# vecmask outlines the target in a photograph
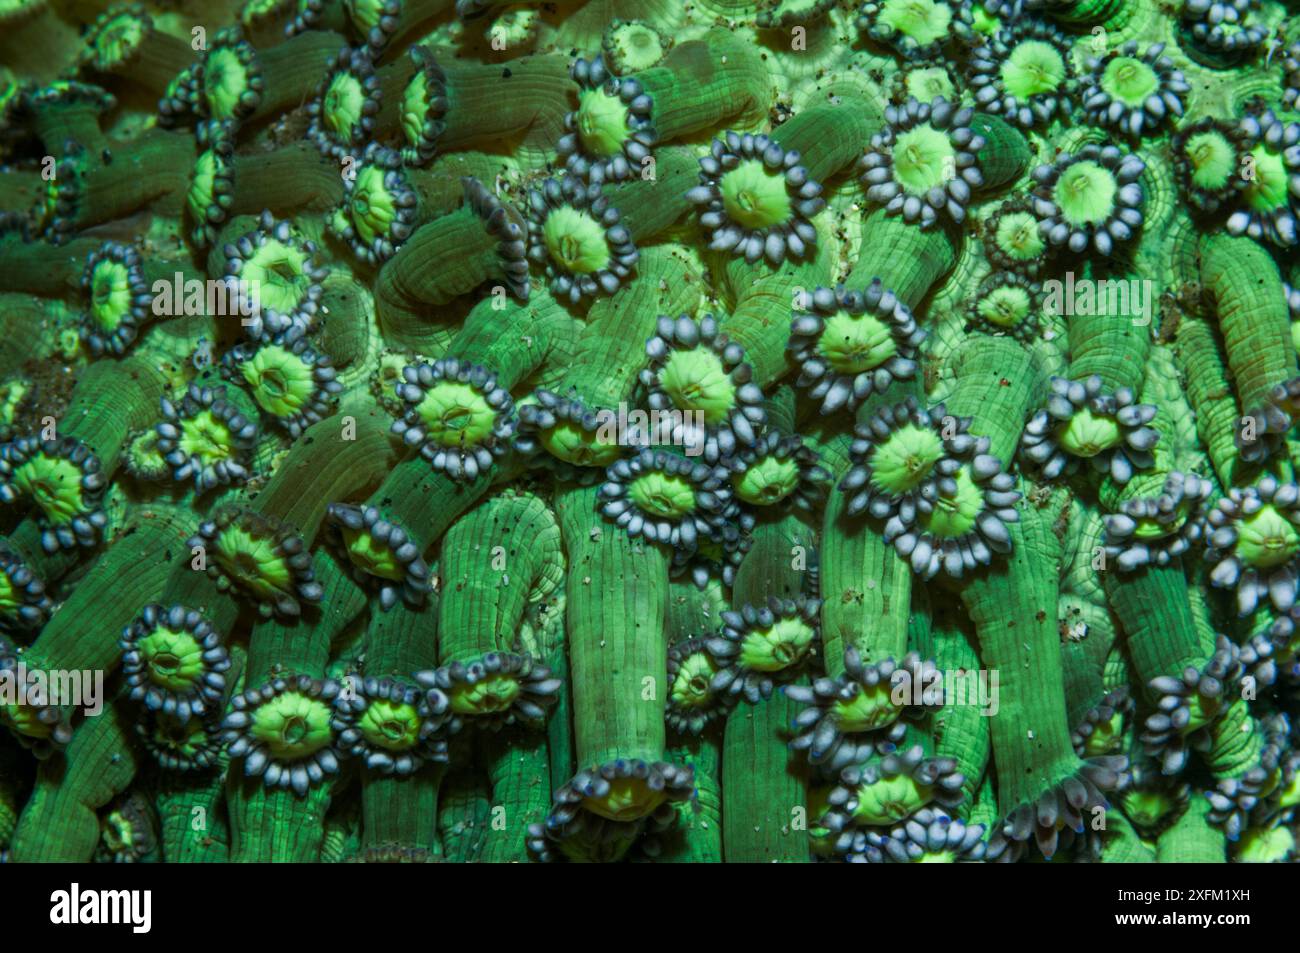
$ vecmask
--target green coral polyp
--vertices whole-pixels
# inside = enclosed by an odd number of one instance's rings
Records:
[[[783,671],[799,664],[808,655],[816,635],[813,628],[796,619],[782,619],[772,626],[750,632],[742,639],[739,660],[742,665],[753,671],[771,673]]]
[[[720,185],[723,206],[730,217],[745,228],[758,229],[768,228],[786,221],[792,211],[784,176],[769,172],[760,161],[750,160],[723,174]]]
[[[712,689],[712,681],[718,670],[706,651],[695,651],[684,658],[680,663],[676,673],[669,686],[671,704],[675,707],[689,712],[693,710],[712,708],[716,703],[716,695]]]
[[[55,173],[46,183],[41,193],[39,205],[33,210],[33,223],[37,231],[47,233],[57,240],[60,233],[60,214],[74,209],[77,199],[75,191],[75,180],[58,174],[60,170],[56,164]]]
[[[191,176],[191,184],[186,196],[187,207],[193,220],[197,222],[205,222],[217,195],[216,177],[226,168],[221,156],[210,148],[201,152],[196,159]]]
[[[232,349],[223,360],[223,371],[228,378],[241,381],[247,385],[257,406],[293,437],[297,437],[310,425],[328,416],[336,396],[342,389],[330,360],[312,350],[305,339],[299,338],[292,343],[246,344]]]
[[[4,446],[0,456],[0,503],[12,503],[23,497],[36,504],[43,518],[39,544],[46,553],[78,546],[93,546],[107,523],[107,518],[100,506],[105,484],[98,457],[75,439],[67,437],[54,441],[42,441],[29,437],[20,437]]]
[[[949,6],[936,0],[884,0],[877,15],[877,22],[891,30],[911,40],[919,47],[929,46],[948,38],[953,17]]]
[[[607,28],[602,40],[602,47],[607,61],[615,73],[624,75],[651,68],[659,63],[666,54],[672,43],[649,23],[642,21],[624,21],[616,19]]]
[[[918,196],[925,195],[930,189],[944,185],[955,175],[955,152],[949,143],[946,135],[925,124],[898,135],[894,148],[894,177],[907,193]]]
[[[68,459],[41,454],[17,467],[13,472],[11,480],[18,491],[27,496],[40,508],[50,522],[57,525],[67,524],[87,511],[87,504],[82,491],[82,470]]]
[[[645,343],[650,362],[639,374],[640,380],[647,389],[651,414],[644,442],[685,446],[688,457],[702,455],[712,465],[747,452],[756,443],[757,431],[766,421],[762,390],[752,382],[753,369],[746,361],[745,349],[721,332],[721,323],[711,314],[704,314],[698,321],[685,313],[675,319],[662,315],[657,319],[655,335]]]
[[[1102,87],[1114,98],[1133,108],[1141,107],[1147,99],[1159,86],[1159,79],[1155,72],[1149,65],[1138,58],[1126,56],[1118,56],[1111,60],[1104,69],[1101,80]]]
[[[1070,38],[1050,21],[1021,15],[1018,8],[1002,11],[1009,14],[1004,22],[988,21],[977,5],[973,9],[968,0],[962,13],[973,13],[971,28],[962,34],[962,39],[972,46],[969,56],[969,82],[977,109],[999,116],[1023,129],[1045,128],[1056,116],[1069,116],[1075,85]]]
[[[367,677],[363,680],[349,675],[349,690],[341,690],[335,700],[330,726],[340,752],[362,760],[369,771],[385,775],[410,776],[428,762],[445,763],[448,759],[444,729],[449,705],[447,698],[438,689],[424,691],[405,679]]]
[[[110,332],[116,329],[129,312],[134,303],[134,297],[127,266],[117,261],[104,260],[93,269],[91,277],[91,317],[103,331]]]
[[[555,704],[562,681],[553,676],[549,667],[538,662],[529,654],[493,651],[468,660],[456,660],[435,670],[426,670],[415,673],[415,682],[429,691],[425,706],[434,708],[445,722],[449,733],[456,734],[471,725],[493,731],[512,725],[535,726],[545,719],[548,708]]]
[[[447,106],[441,70],[430,60],[424,60],[424,68],[419,68],[403,90],[399,114],[399,121],[406,145],[403,150],[403,158],[414,163],[426,161],[435,154],[437,139],[444,126],[443,120]]]
[[[1300,209],[1300,152],[1296,147],[1300,142],[1300,123],[1283,121],[1270,108],[1261,115],[1249,114],[1240,119],[1236,132],[1247,152],[1242,159],[1241,176],[1245,181],[1240,197],[1240,206],[1227,218],[1226,229],[1232,235],[1246,235],[1286,249],[1300,241],[1300,232],[1297,228],[1297,213]]]
[[[292,572],[285,558],[272,540],[254,534],[235,523],[220,532],[216,539],[216,547],[212,555],[226,575],[259,598],[270,598],[290,587]]]
[[[1137,539],[1145,541],[1164,538],[1178,533],[1186,523],[1188,518],[1188,511],[1186,507],[1181,507],[1174,519],[1164,519],[1144,518],[1137,520],[1133,535]]]
[[[170,478],[171,469],[158,445],[159,436],[156,430],[150,429],[135,434],[130,437],[123,459],[123,467],[135,478],[150,482],[164,482]]]
[[[189,687],[203,670],[202,648],[190,633],[160,627],[136,642],[149,674],[150,681],[165,689],[180,690]]]
[[[1192,170],[1191,179],[1198,187],[1209,190],[1218,190],[1226,186],[1231,178],[1237,174],[1239,167],[1237,151],[1220,131],[1211,130],[1193,135],[1188,139],[1184,151],[1191,164]]]
[[[905,95],[927,102],[936,98],[953,99],[959,94],[948,70],[941,66],[915,68],[906,72],[903,78],[903,88]]]
[[[370,532],[343,527],[341,532],[348,557],[354,566],[371,576],[394,581],[403,581],[406,577],[406,568],[397,559],[391,547],[378,544]]]
[[[1280,153],[1270,149],[1262,143],[1248,153],[1254,164],[1254,175],[1248,181],[1243,193],[1245,202],[1256,211],[1267,212],[1286,206],[1288,199],[1289,175]]]
[[[832,714],[840,730],[848,733],[874,731],[887,727],[897,721],[901,712],[901,708],[893,703],[890,684],[879,682],[870,688],[859,692],[850,700],[834,702],[831,707]]]
[[[452,711],[458,715],[479,716],[489,716],[508,711],[520,694],[521,689],[518,680],[508,674],[492,674],[472,683],[461,683],[452,687],[448,694]]]
[[[1244,617],[1250,615],[1262,601],[1268,600],[1279,613],[1287,613],[1296,602],[1296,557],[1300,550],[1300,488],[1267,474],[1252,486],[1230,488],[1206,514],[1207,561],[1212,565],[1208,581],[1215,587],[1236,589],[1238,613]]]
[[[825,819],[826,826],[837,835],[834,845],[835,852],[846,856],[868,852],[869,828],[899,823],[916,814],[932,802],[950,809],[961,801],[961,795],[953,792],[960,787],[962,777],[953,758],[927,758],[921,745],[916,744],[904,751],[889,753],[879,760],[871,759],[865,765],[848,767],[839,772],[839,782],[827,798],[831,808]]]
[[[151,31],[151,26],[142,10],[125,10],[117,13],[110,13],[106,19],[96,23],[89,47],[89,61],[96,69],[107,70],[126,62],[136,53]]]
[[[158,103],[159,124],[164,127],[170,127],[193,118],[200,112],[200,87],[201,63],[196,63],[180,72],[169,81]]]
[[[1029,39],[1016,45],[1002,67],[1001,76],[1004,87],[1011,95],[1026,101],[1034,96],[1057,91],[1068,76],[1066,61],[1059,50],[1054,46],[1041,40]]]
[[[221,754],[215,723],[196,718],[181,719],[159,711],[136,723],[136,734],[161,767],[169,771],[197,771],[210,768]]]
[[[281,345],[269,345],[259,349],[252,358],[241,363],[238,368],[259,406],[268,413],[277,417],[288,417],[300,412],[308,403],[314,392],[315,386],[313,371],[303,360]]]
[[[323,292],[322,283],[330,272],[320,261],[320,250],[314,241],[305,239],[288,220],[277,220],[268,208],[259,217],[256,228],[224,246],[225,263],[224,270],[227,279],[237,279],[233,286],[248,298],[246,316],[241,322],[251,340],[270,341],[281,334],[288,341],[297,341],[315,322]]]
[[[235,189],[234,137],[236,124],[230,120],[212,120],[198,124],[196,131],[196,141],[200,149],[190,174],[189,185],[185,193],[185,206],[192,228],[190,235],[196,245],[207,246],[215,240],[218,228],[226,221],[234,201]]]
[[[198,460],[202,466],[210,466],[218,462],[233,459],[238,452],[234,445],[231,432],[228,426],[209,411],[205,410],[193,417],[185,419],[180,426],[181,434],[179,440],[180,449],[188,456]]]
[[[568,206],[564,206],[553,211],[547,218],[542,230],[543,241],[550,257],[563,271],[579,275],[590,275],[607,267],[610,262],[610,253],[605,237],[605,229],[589,215]]]
[[[977,34],[988,36],[995,35],[1002,25],[1002,20],[997,15],[995,5],[991,4],[971,3],[971,28]]]
[[[364,141],[374,128],[374,116],[382,106],[382,90],[368,51],[344,47],[335,57],[317,98],[308,108],[311,119],[306,133],[323,155],[341,159],[351,148]]]
[[[363,243],[369,245],[377,238],[386,236],[398,214],[394,196],[384,185],[385,170],[375,166],[365,166],[358,174],[347,204],[348,218]]]
[[[875,369],[893,358],[899,350],[890,327],[870,314],[854,315],[839,312],[827,319],[818,347],[828,364],[839,373],[856,374]]]
[[[1222,698],[1215,696],[1206,696],[1198,694],[1191,697],[1188,707],[1190,713],[1187,723],[1181,730],[1186,734],[1190,734],[1216,721],[1223,713],[1225,703]]]
[[[979,300],[976,307],[979,316],[989,323],[999,328],[1012,330],[1031,317],[1032,297],[1026,289],[1014,286],[1004,286],[993,290]]]
[[[360,80],[350,73],[339,72],[334,75],[327,87],[321,112],[324,124],[337,138],[350,140],[352,128],[360,123],[366,98],[365,91]]]
[[[258,432],[257,424],[239,410],[239,404],[230,401],[226,385],[210,387],[193,380],[180,399],[172,400],[164,397],[161,402],[163,420],[154,427],[159,436],[157,447],[172,468],[171,478],[178,482],[192,482],[199,492],[206,492],[220,485],[246,481],[250,475],[248,460]]]
[[[1007,257],[1018,262],[1030,262],[1041,258],[1047,247],[1039,232],[1036,221],[1028,211],[1020,211],[999,217],[994,233],[995,242]]]
[[[927,333],[918,326],[910,310],[877,278],[863,291],[851,291],[841,285],[833,289],[822,286],[812,292],[810,306],[794,312],[789,347],[801,371],[795,386],[808,389],[809,396],[821,402],[822,415],[839,410],[854,411],[869,396],[886,391],[895,381],[912,379],[918,371],[916,357]],[[881,327],[888,331],[889,341],[878,334]]]
[[[493,19],[491,25],[484,31],[484,35],[489,41],[490,45],[500,45],[509,50],[525,49],[536,42],[540,20],[539,10],[525,7],[509,7]]]
[[[40,709],[32,705],[12,703],[0,703],[0,720],[13,731],[26,738],[45,741],[52,738],[55,727],[39,718]]]
[[[858,804],[851,814],[857,823],[865,825],[886,825],[902,821],[931,801],[932,789],[917,783],[908,775],[898,775],[893,777],[887,777],[859,787],[856,793]]]
[[[940,97],[926,103],[910,98],[904,104],[886,106],[884,128],[872,136],[869,147],[859,162],[868,200],[883,207],[887,215],[900,215],[906,223],[918,223],[923,230],[935,227],[941,215],[957,225],[965,221],[966,210],[972,199],[972,190],[985,184],[977,157],[987,144],[986,137],[973,130],[974,112]]]
[[[425,73],[418,70],[404,88],[401,104],[401,127],[408,143],[413,146],[420,141],[430,111],[429,90],[429,82]]]
[[[331,744],[330,707],[322,701],[291,691],[275,697],[253,710],[250,732],[252,738],[265,745],[273,758],[282,761],[295,761],[310,757]]]
[[[368,37],[379,28],[382,20],[393,15],[394,10],[400,11],[401,3],[394,3],[389,0],[346,0],[344,6],[349,19],[361,34]]]
[[[751,263],[763,260],[776,267],[788,258],[807,258],[819,239],[813,220],[825,207],[823,187],[800,162],[802,154],[763,134],[741,133],[731,130],[713,140],[708,155],[699,158],[700,184],[686,192],[686,199],[699,207],[699,221],[709,236],[709,248],[743,257]]]
[[[1141,830],[1155,830],[1161,828],[1163,824],[1179,807],[1179,799],[1167,792],[1159,789],[1145,789],[1135,788],[1121,793],[1120,800],[1124,813]]]
[[[1111,717],[1095,724],[1083,747],[1082,756],[1091,757],[1110,754],[1116,751],[1124,743],[1127,720],[1122,711],[1116,711]]]
[[[687,351],[675,350],[670,353],[663,367],[658,373],[658,382],[679,409],[703,412],[706,425],[715,426],[726,419],[736,404],[736,389],[720,359],[713,351],[703,348]]]
[[[491,434],[496,418],[496,412],[478,391],[467,384],[454,381],[443,381],[429,389],[414,411],[424,423],[428,439],[442,447],[456,447],[471,446],[485,442]]]
[[[485,367],[448,357],[435,362],[405,367],[396,391],[404,406],[403,416],[392,424],[391,432],[401,437],[407,445],[418,447],[422,456],[437,470],[456,480],[472,480],[490,469],[507,450],[507,440],[513,433],[513,401],[508,391],[498,385],[496,376]]]
[[[1060,209],[1063,218],[1070,226],[1096,225],[1106,220],[1113,210],[1115,193],[1119,190],[1116,182],[1107,170],[1095,162],[1085,160],[1071,165],[1061,176],[1053,192],[1053,197]]]
[[[27,399],[32,393],[31,383],[20,376],[10,378],[0,386],[0,439],[6,439],[11,436]]]
[[[603,54],[590,59],[579,57],[573,61],[569,73],[577,88],[577,107],[564,116],[564,133],[556,144],[556,151],[568,173],[577,179],[595,185],[626,180],[645,167],[657,135],[650,121],[654,101],[635,76],[625,75],[620,79],[607,67]]]
[[[975,483],[964,466],[958,469],[953,476],[957,486],[955,493],[945,493],[941,488],[935,499],[931,511],[919,517],[920,526],[926,531],[941,539],[958,539],[973,531],[980,516],[984,511],[984,493]]]
[[[217,46],[209,51],[204,61],[201,73],[201,96],[208,115],[216,119],[237,119],[251,110],[251,105],[255,104],[256,96],[250,83],[250,75],[245,61],[233,47]]]
[[[103,830],[103,841],[106,848],[113,854],[126,855],[130,854],[137,839],[137,833],[133,828],[131,819],[125,816],[121,812],[113,811],[105,819],[102,826]]]
[[[800,469],[797,461],[791,458],[781,459],[769,456],[762,459],[755,465],[748,468],[738,477],[733,478],[732,483],[737,498],[756,506],[773,506],[790,496],[797,489],[800,478]]]
[[[257,299],[261,306],[286,314],[292,312],[305,295],[312,281],[307,272],[309,254],[301,247],[272,237],[255,250],[252,256],[243,262],[240,277],[257,289]]]
[[[385,612],[394,608],[400,598],[413,608],[423,605],[431,585],[431,571],[420,555],[420,550],[402,526],[383,518],[378,508],[373,506],[361,507],[343,503],[330,503],[326,512],[328,523],[336,545],[341,549],[354,579],[364,587],[371,588],[377,583],[379,588],[379,608]]]
[[[1063,246],[1073,253],[1081,253],[1091,245],[1100,255],[1111,256],[1117,245],[1131,242],[1144,221],[1142,208],[1146,201],[1146,193],[1140,180],[1147,168],[1145,161],[1134,153],[1125,154],[1117,146],[1089,143],[1073,154],[1062,154],[1051,164],[1040,165],[1031,173],[1035,183],[1033,207],[1043,235],[1052,246]]]
[[[889,436],[887,440],[870,452],[871,473],[870,482],[878,490],[885,494],[899,495],[916,489],[932,476],[934,466],[945,456],[942,438],[932,429],[908,424]]]
[[[419,743],[421,720],[414,706],[406,703],[396,703],[383,699],[375,699],[368,704],[358,723],[358,728],[369,744],[393,752],[409,751]]]
[[[610,782],[608,792],[602,796],[584,798],[581,803],[583,808],[600,817],[617,822],[628,822],[649,816],[668,800],[664,792],[651,789],[644,780],[633,778],[617,778]]]
[[[1074,414],[1060,431],[1058,439],[1062,447],[1074,456],[1085,458],[1090,458],[1119,445],[1122,439],[1122,434],[1118,423],[1111,416],[1095,414],[1090,408],[1083,408]]]
[[[1160,42],[1141,49],[1137,41],[1131,40],[1102,57],[1087,59],[1087,74],[1082,98],[1086,117],[1093,124],[1119,129],[1133,138],[1148,134],[1184,113],[1184,99],[1193,89],[1181,71],[1175,68],[1174,60],[1165,54],[1165,44]]]
[[[744,698],[752,703],[771,696],[777,682],[789,682],[816,653],[816,644],[819,637],[818,617],[821,601],[802,597],[782,600],[770,596],[765,606],[746,605],[722,614],[723,630],[705,643],[718,670],[712,685],[714,691]]]
[[[575,466],[601,468],[609,466],[622,456],[622,448],[616,443],[599,440],[595,431],[588,431],[569,421],[565,421],[543,431],[538,440],[548,452],[560,460]]]
[[[579,136],[586,150],[598,156],[607,158],[619,153],[628,132],[629,113],[625,103],[617,96],[611,95],[602,89],[584,91],[580,94],[576,123]]]
[[[217,631],[199,612],[180,605],[164,606],[150,603],[124,630],[118,642],[122,655],[122,670],[131,699],[143,703],[147,711],[160,712],[182,721],[215,713],[220,709],[226,684],[225,672],[231,667],[229,655]]]
[[[990,439],[969,434],[971,418],[951,416],[942,403],[925,412],[912,397],[899,404],[884,408],[858,425],[848,451],[852,465],[839,487],[846,493],[848,515],[866,514],[884,522],[884,538],[913,561],[914,570],[932,577],[942,565],[949,573],[960,574],[959,564],[971,568],[990,559],[993,552],[1010,551],[1005,523],[1019,519],[1011,504],[1017,497],[1010,474],[1004,473],[998,459],[989,455]]]
[[[1267,829],[1252,829],[1244,832],[1238,844],[1235,857],[1237,861],[1247,863],[1283,863],[1290,859],[1295,852],[1296,842],[1294,833],[1286,826],[1279,824]]]
[[[89,256],[80,283],[88,303],[88,310],[83,320],[79,336],[94,356],[107,352],[122,354],[131,346],[150,312],[153,297],[142,272],[143,261],[136,247],[108,241]]]
[[[1271,568],[1286,564],[1300,551],[1300,531],[1294,523],[1271,505],[1265,505],[1240,521],[1236,553],[1248,564],[1260,568]]]
[[[1094,374],[1079,382],[1054,376],[1049,380],[1050,394],[1045,409],[1034,413],[1021,435],[1021,451],[1049,479],[1073,472],[1083,460],[1096,472],[1109,474],[1118,485],[1128,484],[1137,470],[1148,470],[1154,465],[1153,451],[1160,439],[1159,433],[1149,426],[1156,417],[1157,409],[1154,404],[1138,404],[1132,388],[1121,387],[1112,394],[1106,393],[1101,376]]]
[[[629,486],[628,496],[641,509],[655,517],[677,520],[693,512],[696,506],[695,491],[688,481],[678,476],[666,473],[650,472],[634,480]]]

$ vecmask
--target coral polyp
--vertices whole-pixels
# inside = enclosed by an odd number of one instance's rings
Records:
[[[902,107],[885,107],[886,128],[872,139],[871,150],[862,159],[863,178],[869,200],[882,204],[890,214],[901,214],[906,222],[919,222],[922,227],[933,227],[941,214],[960,225],[973,190],[985,183],[975,157],[987,142],[969,127],[974,115],[971,109],[958,109],[942,97],[927,104],[910,98]]]
[[[1143,222],[1142,209],[1146,197],[1138,180],[1145,168],[1143,160],[1135,154],[1124,155],[1118,147],[1089,144],[1074,154],[1062,155],[1052,165],[1040,165],[1032,174],[1036,183],[1034,209],[1039,218],[1041,232],[1053,246],[1065,246],[1072,253],[1084,252],[1090,245],[1101,256],[1110,256],[1118,244],[1126,243],[1134,238]]]

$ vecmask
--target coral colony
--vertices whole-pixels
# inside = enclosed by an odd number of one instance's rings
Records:
[[[57,861],[1262,862],[1294,861],[1300,797],[1300,366],[1300,17],[1294,0],[272,0],[203,4],[0,0],[0,819],[0,861]]]

